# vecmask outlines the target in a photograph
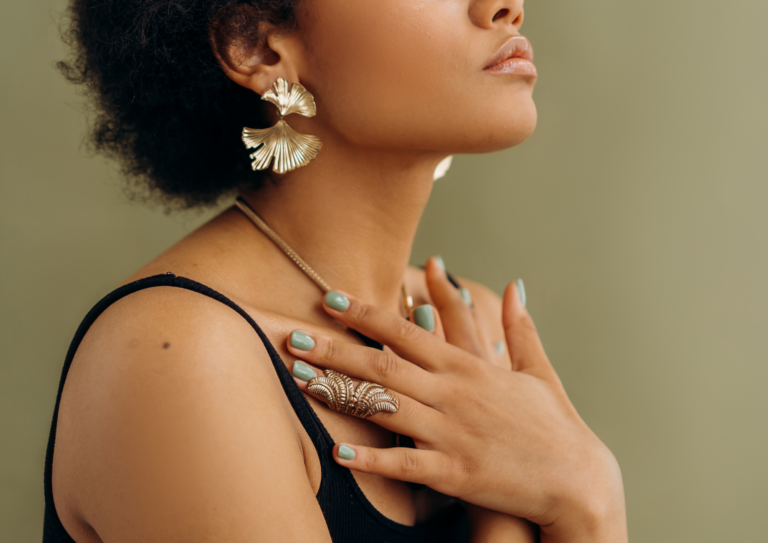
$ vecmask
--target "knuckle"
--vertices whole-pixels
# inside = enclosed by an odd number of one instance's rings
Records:
[[[537,329],[533,320],[529,314],[523,314],[516,321],[505,326],[505,333],[512,336],[514,338],[520,339],[534,337],[538,337]]]
[[[396,325],[395,336],[397,340],[403,342],[407,342],[415,338],[415,336],[419,333],[421,329],[416,325],[407,320],[401,319],[401,321]]]
[[[404,479],[408,479],[418,474],[422,471],[422,463],[418,456],[411,450],[406,450],[398,457],[398,471],[403,478]]]
[[[320,357],[320,361],[325,364],[332,362],[337,357],[338,353],[338,347],[336,341],[330,338],[328,338],[325,342],[324,348],[321,350]]]
[[[441,397],[449,403],[457,398],[464,398],[466,394],[466,390],[461,386],[461,382],[452,379],[450,380],[445,380],[441,384],[438,389]]]
[[[356,303],[352,305],[349,311],[350,320],[355,323],[365,322],[369,317],[371,311],[371,307],[367,304],[363,303]]]
[[[380,454],[378,450],[374,448],[371,448],[366,451],[363,462],[362,471],[376,473],[380,464]]]
[[[464,491],[475,478],[476,469],[473,463],[466,457],[459,457],[452,462],[450,468],[452,476],[448,478],[453,484],[454,490],[460,493]]]
[[[537,330],[534,322],[530,315],[526,313],[526,314],[521,317],[520,326],[522,331],[526,334],[537,334]]]
[[[467,379],[471,379],[476,383],[487,383],[497,378],[493,370],[497,367],[479,357],[466,361],[464,371],[467,375]],[[459,384],[459,386],[467,384],[465,382]]]
[[[401,367],[400,362],[395,355],[388,353],[374,352],[376,353],[372,353],[371,368],[377,379],[386,380],[392,378],[400,371]]]

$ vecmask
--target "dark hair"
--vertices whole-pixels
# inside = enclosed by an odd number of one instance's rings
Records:
[[[81,85],[96,108],[89,140],[91,148],[118,160],[131,186],[148,188],[150,195],[160,198],[169,206],[192,207],[215,203],[222,196],[242,186],[259,187],[267,173],[251,171],[247,150],[240,139],[243,126],[266,127],[269,122],[258,96],[234,83],[226,77],[213,51],[211,39],[220,51],[235,40],[245,46],[254,47],[260,45],[259,24],[262,20],[284,29],[292,29],[296,23],[294,0],[73,0],[69,7],[69,27],[62,33],[73,54],[70,62],[59,62],[58,67],[69,81]]]

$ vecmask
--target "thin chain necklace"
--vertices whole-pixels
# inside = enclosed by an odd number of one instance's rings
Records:
[[[236,206],[276,245],[325,293],[333,290],[323,278],[308,264],[248,205],[242,197],[237,197],[235,201]],[[413,300],[409,293],[405,281],[403,281],[402,287],[403,307],[407,317],[413,307]]]

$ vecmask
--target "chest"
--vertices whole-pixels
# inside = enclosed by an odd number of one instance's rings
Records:
[[[416,490],[404,482],[353,470],[352,474],[361,490],[372,506],[386,517],[398,523],[408,525],[424,522],[441,509],[456,501],[426,488]],[[372,422],[332,411],[321,401],[304,394],[311,408],[335,443],[346,443],[363,445],[378,448],[388,448],[397,446],[397,436],[392,432]],[[303,450],[308,480],[314,493],[318,492],[323,476],[321,463],[314,443],[303,427],[300,421],[296,417],[296,428]],[[294,358],[284,347],[284,338],[291,332],[278,327],[265,330],[289,371]]]

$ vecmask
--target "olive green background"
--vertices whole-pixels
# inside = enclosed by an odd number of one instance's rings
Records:
[[[768,540],[768,440],[766,436],[768,337],[767,171],[768,115],[768,4],[763,0],[651,0],[644,2],[605,0],[528,0],[524,31],[535,43],[540,79],[535,93],[541,119],[534,137],[518,148],[493,155],[457,157],[447,177],[437,183],[413,251],[414,264],[440,252],[452,272],[483,282],[499,292],[518,275],[526,280],[530,308],[552,360],[583,417],[616,454],[623,468],[631,540],[639,542],[760,542]],[[91,305],[135,270],[204,220],[205,214],[168,215],[126,201],[115,167],[83,151],[84,106],[74,90],[54,71],[53,62],[64,55],[56,32],[62,0],[0,2],[0,542],[28,542],[41,540],[43,459],[61,366],[75,327]]]

